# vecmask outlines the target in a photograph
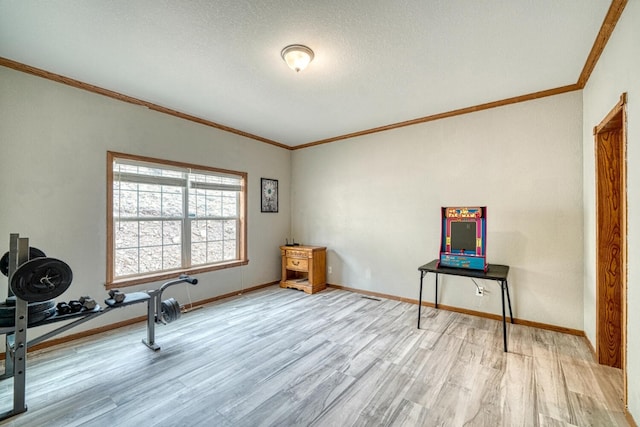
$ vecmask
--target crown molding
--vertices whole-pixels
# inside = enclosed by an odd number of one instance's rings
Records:
[[[21,63],[0,56],[0,65],[9,68],[105,96],[125,102],[146,107],[152,110],[258,141],[289,150],[297,150],[357,137],[452,117],[503,106],[583,89],[586,84],[609,40],[626,5],[629,0],[612,0],[611,4],[577,82],[573,84],[482,104],[459,109],[377,127],[315,141],[296,146],[291,146],[269,139],[198,117],[113,91]]]
[[[256,135],[211,121],[162,106],[100,87],[48,71],[2,57],[0,57],[0,65],[9,68],[56,82],[128,103],[145,107],[151,110],[166,114],[210,127],[276,146],[281,148],[290,149],[287,145]]]

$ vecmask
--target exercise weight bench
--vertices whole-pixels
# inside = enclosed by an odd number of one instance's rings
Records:
[[[7,301],[15,299],[15,322],[9,326],[0,326],[0,334],[5,334],[5,373],[0,375],[0,380],[13,378],[13,409],[0,414],[1,421],[27,411],[25,395],[26,384],[27,352],[29,348],[47,340],[52,337],[93,319],[112,310],[146,302],[147,306],[147,337],[141,341],[154,352],[160,350],[160,346],[155,342],[155,323],[166,324],[178,319],[181,314],[180,306],[173,297],[162,302],[162,294],[168,287],[182,283],[197,284],[198,280],[187,275],[181,275],[177,278],[163,284],[159,289],[140,292],[126,293],[121,301],[116,301],[113,297],[105,300],[105,308],[97,304],[91,309],[68,313],[56,312],[47,316],[39,316],[36,321],[29,322],[29,315],[33,305],[45,307],[69,287],[72,277],[71,269],[62,261],[44,256],[43,252],[30,250],[28,238],[20,238],[18,234],[10,234],[10,250],[2,259],[1,271],[9,277],[8,296]],[[74,320],[28,342],[27,338],[27,329],[68,320]],[[35,252],[39,255],[35,259],[31,254]]]

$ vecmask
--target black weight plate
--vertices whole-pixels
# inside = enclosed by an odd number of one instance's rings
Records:
[[[33,302],[44,301],[58,297],[67,290],[72,281],[73,275],[70,267],[63,261],[53,258],[44,257],[27,261],[18,268],[12,276],[10,285],[13,292],[16,296],[29,302]]]
[[[5,302],[7,306],[15,306],[16,302],[16,296],[14,295],[15,296],[11,296],[5,299]],[[29,306],[38,304],[42,304],[42,302],[38,303],[32,302],[33,303],[29,303]],[[44,303],[49,303],[49,301],[44,301]],[[35,311],[41,311],[36,309]],[[46,308],[49,308],[48,305]],[[43,311],[45,308],[42,308]]]
[[[28,324],[31,325],[35,323],[40,322],[52,316],[56,313],[56,309],[55,306],[49,309],[36,313],[28,318]]]
[[[174,321],[179,319],[181,314],[180,307],[179,303],[173,298],[168,299],[161,302],[161,312],[163,320],[167,323],[170,323]]]
[[[3,275],[8,276],[9,260],[9,252],[6,252],[0,259],[0,271]]]
[[[6,276],[8,276],[9,264],[9,252],[6,252],[0,259],[0,272]],[[46,257],[45,253],[39,249],[34,247],[29,247],[29,259],[33,259],[42,257]]]
[[[30,317],[35,314],[49,309],[55,306],[55,300],[49,300],[42,302],[33,302],[28,304],[28,311]],[[11,298],[9,298],[6,303],[0,303],[0,318],[15,318],[15,298],[12,303],[10,302]]]
[[[34,315],[29,315],[28,320],[28,326],[42,321],[54,315],[56,311],[55,307],[50,308],[33,314]],[[14,326],[15,322],[15,317],[9,317],[5,318],[0,316],[0,327],[10,327]]]

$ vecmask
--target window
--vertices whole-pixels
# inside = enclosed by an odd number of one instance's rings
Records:
[[[168,278],[182,272],[201,272],[247,264],[246,255],[246,173],[108,152],[108,234],[107,287],[130,285]]]

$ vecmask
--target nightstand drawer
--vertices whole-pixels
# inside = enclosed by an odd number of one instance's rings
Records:
[[[308,258],[309,256],[309,252],[305,251],[293,250],[286,250],[286,256],[289,258]]]
[[[287,258],[286,267],[287,269],[301,271],[307,271],[308,269],[308,259],[304,258],[305,259],[299,258]]]

